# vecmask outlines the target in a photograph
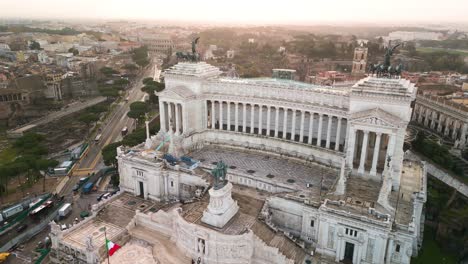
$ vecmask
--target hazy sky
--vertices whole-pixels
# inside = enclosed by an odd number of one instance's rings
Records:
[[[468,0],[336,0],[0,0],[0,17],[62,18],[128,18],[166,20],[212,21],[239,22],[280,23],[335,22],[413,22],[419,21],[430,22],[468,22]]]

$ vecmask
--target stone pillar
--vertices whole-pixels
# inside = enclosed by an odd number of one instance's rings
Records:
[[[271,106],[267,106],[267,126],[266,124],[267,128],[266,126],[267,132],[267,136],[270,136],[270,129],[271,121],[270,123],[271,117]]]
[[[219,101],[219,130],[223,130],[223,101]]]
[[[238,107],[239,103],[236,102],[235,105],[235,132],[238,132]]]
[[[367,155],[367,151],[368,141],[369,131],[364,131],[363,130],[364,134],[361,151],[360,164],[358,169],[358,173],[363,174],[365,169],[365,163]]]
[[[435,128],[435,127],[437,116],[437,112],[435,111],[433,111],[431,115],[431,122],[430,127],[433,131]]]
[[[456,138],[457,132],[458,122],[457,120],[454,120],[453,124],[453,128],[451,137],[454,141]]]
[[[211,109],[212,107],[211,114],[211,118],[212,120],[211,125],[211,129],[215,129],[215,101],[212,100],[211,103]]]
[[[166,119],[165,102],[163,101],[159,101],[160,117],[160,130],[164,132],[166,132]]]
[[[250,133],[252,134],[254,133],[255,119],[254,121],[255,113],[255,104],[251,104],[251,115],[250,126],[251,128]]]
[[[446,124],[444,132],[444,136],[448,136],[450,129],[450,123],[451,121],[449,117],[447,115],[446,120],[445,124],[446,122]]]
[[[173,122],[172,111],[172,106],[171,104],[173,103],[168,102],[168,112],[169,126],[169,130],[172,131],[173,131],[173,125],[172,127]]]
[[[418,123],[422,123],[423,111],[424,108],[421,104],[419,108]]]
[[[262,115],[263,115],[262,109],[263,111],[263,106],[261,105],[259,105],[259,115],[258,130],[258,134],[261,135],[262,135],[262,124],[263,120],[261,119],[263,119]]]
[[[425,115],[424,126],[427,127],[428,127],[429,118],[430,114],[430,109],[426,109],[425,113],[424,117]]]
[[[284,113],[283,128],[283,139],[286,139],[287,129],[287,118],[288,112],[286,108],[282,108],[284,109]]]
[[[242,132],[244,132],[245,134],[246,130],[246,113],[247,107],[246,103],[243,103],[243,127]]]
[[[380,149],[381,135],[383,134],[379,133],[376,133],[376,140],[374,146],[373,158],[372,162],[372,166],[370,172],[371,175],[376,175],[377,169],[378,157]]]
[[[395,140],[395,135],[391,134],[390,133],[389,137],[387,149],[385,163],[385,169],[387,169],[388,163],[388,161],[389,157],[394,158],[394,154]]]
[[[204,102],[204,110],[205,116],[204,120],[205,124],[205,129],[208,129],[209,128],[208,125],[209,124],[208,119],[209,121],[208,116],[208,102],[206,99]]]
[[[296,110],[294,109],[292,113],[292,118],[291,135],[291,140],[294,141],[295,141],[295,137],[296,123]]]
[[[230,111],[231,107],[231,102],[228,101],[227,104],[227,131],[231,131],[231,109]]]
[[[339,151],[340,142],[341,132],[342,118],[340,117],[338,117],[337,124],[337,129],[335,141],[335,151]]]
[[[275,109],[276,109],[275,113],[276,111],[275,116],[275,128],[274,137],[278,137],[279,123],[279,107],[276,106]]]
[[[309,125],[308,143],[308,144],[312,144],[313,137],[314,121],[314,113],[310,112]]]
[[[179,135],[180,133],[180,121],[179,108],[179,104],[175,103],[177,104],[173,104],[175,105],[176,126],[176,130],[175,135]]]
[[[333,116],[328,115],[327,133],[326,140],[326,148],[330,148],[331,131],[332,124],[333,118]]]
[[[442,131],[443,118],[443,114],[441,112],[439,115],[439,120],[437,130],[438,133],[441,133]]]
[[[460,138],[460,145],[464,146],[466,143],[466,133],[468,128],[468,124],[467,123],[463,123],[461,127]]]
[[[301,115],[300,130],[300,135],[299,140],[302,144],[303,142],[304,130],[304,126],[305,112],[303,111],[301,111]]]
[[[319,115],[318,130],[317,141],[316,145],[320,147],[321,147],[321,143],[322,129],[323,118],[323,114],[320,113]]]
[[[411,119],[412,121],[416,121],[417,119],[417,113],[419,109],[419,105],[417,104],[416,104],[414,110],[413,109],[413,114]]]

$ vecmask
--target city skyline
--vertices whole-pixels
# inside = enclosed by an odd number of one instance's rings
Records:
[[[291,0],[285,6],[284,2],[272,1],[251,1],[241,0],[231,5],[220,7],[219,2],[212,0],[200,0],[196,2],[181,0],[166,2],[143,0],[128,1],[122,0],[106,0],[100,1],[82,0],[77,2],[53,0],[34,1],[30,0],[20,0],[12,2],[4,2],[0,15],[6,18],[20,17],[27,18],[58,19],[125,19],[162,20],[192,22],[212,22],[235,23],[294,24],[327,23],[372,23],[376,24],[393,23],[405,23],[430,22],[445,23],[449,22],[458,23],[467,23],[468,19],[464,14],[468,7],[468,2],[459,0],[435,1],[425,1],[419,0],[411,1],[395,0],[386,4],[382,4],[369,0],[357,2],[338,0],[313,2],[302,0]]]

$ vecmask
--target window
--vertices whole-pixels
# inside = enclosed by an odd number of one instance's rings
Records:
[[[310,226],[313,227],[314,227],[314,220],[311,220],[310,222]]]
[[[400,251],[400,245],[398,244],[397,243],[395,251],[399,253]]]
[[[355,230],[349,228],[345,228],[345,234],[349,236],[356,237],[357,237],[358,232]]]
[[[175,182],[171,181],[171,187],[174,187],[174,183]]]

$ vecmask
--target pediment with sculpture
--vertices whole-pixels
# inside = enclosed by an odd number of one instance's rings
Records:
[[[383,110],[379,108],[367,110],[351,114],[350,122],[354,124],[372,125],[373,126],[392,128],[399,128],[405,122],[398,117]]]

